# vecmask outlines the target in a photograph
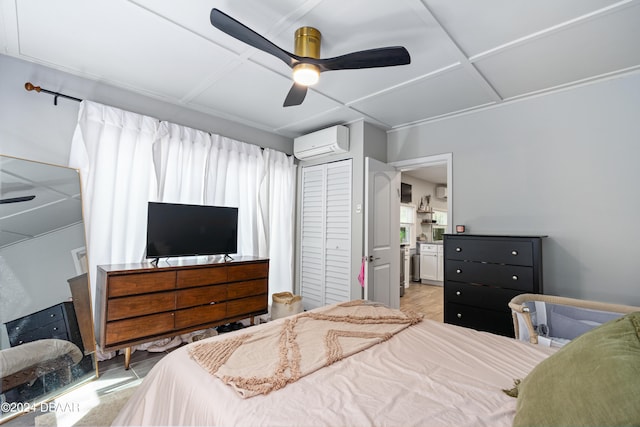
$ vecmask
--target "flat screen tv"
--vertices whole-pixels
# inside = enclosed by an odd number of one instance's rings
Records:
[[[238,208],[198,205],[153,202],[149,202],[148,207],[146,258],[152,258],[177,257],[182,256],[232,254],[237,253]]]

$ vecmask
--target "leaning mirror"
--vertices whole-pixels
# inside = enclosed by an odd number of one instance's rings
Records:
[[[84,382],[96,377],[97,371],[94,357],[95,345],[86,263],[87,258],[79,174],[73,169],[0,155],[0,375],[2,382],[0,390],[1,423]]]

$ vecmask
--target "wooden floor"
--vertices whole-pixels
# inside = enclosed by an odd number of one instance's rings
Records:
[[[411,285],[405,289],[405,293],[400,299],[400,306],[401,310],[411,310],[415,312],[419,312],[424,314],[426,318],[438,321],[443,322],[443,287],[439,286],[422,284],[415,282],[411,282]]]

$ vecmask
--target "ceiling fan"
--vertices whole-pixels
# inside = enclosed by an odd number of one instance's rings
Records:
[[[27,196],[11,198],[0,199],[0,204],[4,204],[22,202],[33,200],[36,196],[34,195],[29,195],[31,196]]]
[[[262,36],[226,14],[215,8],[211,11],[210,18],[211,24],[215,27],[229,35],[255,48],[270,54],[285,62],[293,71],[294,84],[285,98],[284,107],[300,105],[306,96],[308,86],[315,84],[318,80],[320,72],[338,70],[372,68],[403,65],[408,65],[411,61],[410,56],[406,48],[399,46],[386,47],[354,52],[332,58],[320,59],[320,52],[321,32],[312,27],[300,27],[295,34],[295,53],[291,53],[277,46]]]

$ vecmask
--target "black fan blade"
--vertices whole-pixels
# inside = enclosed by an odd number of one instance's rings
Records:
[[[299,61],[299,57],[282,49],[248,27],[217,9],[213,8],[211,12],[210,17],[211,24],[215,27],[229,35],[255,48],[270,54],[280,59],[291,67]]]
[[[286,97],[283,106],[286,107],[300,105],[304,100],[306,96],[307,90],[307,86],[302,85],[294,83]]]
[[[33,200],[36,196],[34,195],[29,195],[31,196],[18,197],[14,198],[0,199],[0,204],[4,204],[22,202]]]
[[[410,64],[411,60],[410,56],[406,48],[398,46],[391,47],[379,48],[355,52],[336,57],[316,60],[304,57],[303,62],[308,62],[318,65],[322,71],[340,70],[347,69],[355,69],[372,68],[405,65]]]

